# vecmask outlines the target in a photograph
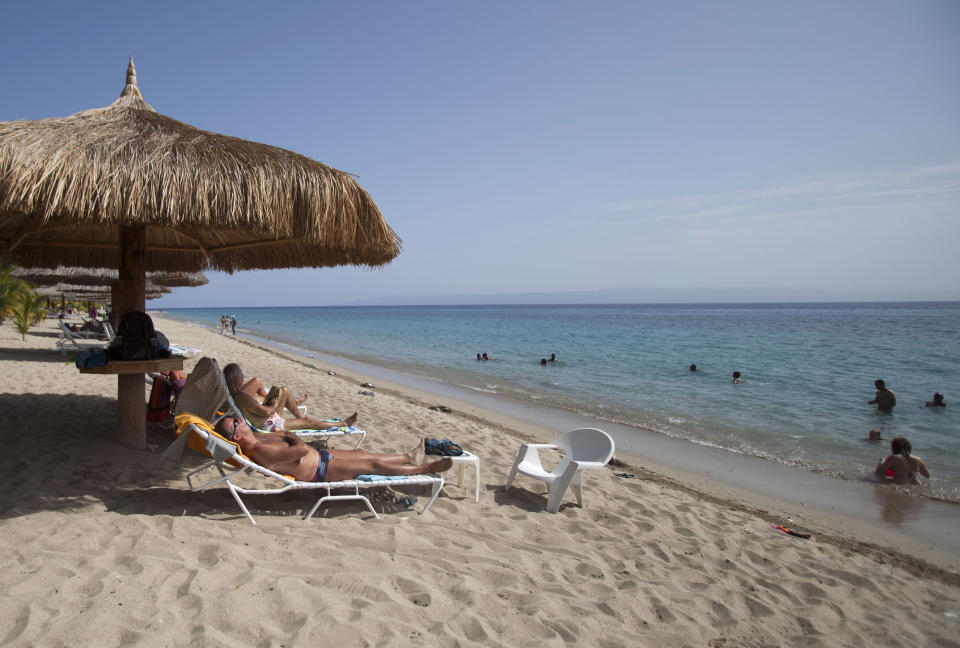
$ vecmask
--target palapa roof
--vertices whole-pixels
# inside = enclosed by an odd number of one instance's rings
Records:
[[[59,266],[54,268],[17,268],[13,270],[12,275],[38,285],[47,285],[61,283],[95,286],[110,286],[118,281],[119,272],[115,269],[71,267]],[[197,273],[153,271],[146,274],[147,283],[159,286],[180,287],[192,287],[206,285],[209,281],[203,273]]]
[[[63,118],[0,122],[0,259],[23,266],[76,266],[114,268],[120,267],[120,229],[128,225],[146,225],[146,270],[222,271],[286,267],[322,267],[349,264],[375,266],[386,264],[399,254],[402,244],[371,198],[351,175],[285,149],[204,131],[158,113],[141,97],[131,56],[126,85],[119,99],[107,107],[88,110]]]
[[[82,285],[61,283],[42,285],[34,290],[39,296],[58,297],[62,296],[85,301],[94,301],[109,303],[112,299],[111,291],[109,286]],[[145,299],[155,299],[172,292],[172,288],[147,284],[145,291]]]

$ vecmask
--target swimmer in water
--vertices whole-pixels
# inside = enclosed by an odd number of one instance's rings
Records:
[[[905,437],[896,437],[891,442],[891,454],[879,462],[874,474],[886,482],[898,484],[915,485],[921,484],[918,474],[930,479],[930,472],[922,458],[911,454],[911,444]]]
[[[867,403],[871,405],[876,404],[879,411],[890,413],[896,404],[896,397],[894,392],[885,386],[885,381],[878,378],[875,382],[876,391],[874,399]]]
[[[734,371],[732,375],[732,383],[736,384],[740,384],[742,382],[741,373],[738,371]]]
[[[925,407],[948,407],[948,404],[945,402],[943,393],[938,392],[933,395],[933,400],[925,403]]]

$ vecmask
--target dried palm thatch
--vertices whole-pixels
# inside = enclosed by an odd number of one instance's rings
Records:
[[[12,275],[39,286],[48,286],[61,283],[82,286],[107,286],[118,280],[118,271],[100,268],[87,268],[58,266],[54,268],[18,268],[12,271]]]
[[[106,303],[112,303],[111,286],[82,285],[58,283],[56,284],[41,285],[33,290],[36,294],[44,296],[54,296],[86,301],[96,301]],[[147,284],[145,292],[146,299],[155,299],[172,292],[172,288]]]
[[[190,273],[186,272],[147,272],[147,282],[157,286],[174,287],[195,287],[205,285],[210,282],[203,273],[197,272]]]
[[[119,272],[115,269],[91,268],[57,266],[53,268],[18,268],[12,271],[12,275],[40,286],[62,283],[93,286],[109,286],[118,282]],[[171,272],[154,271],[146,273],[147,284],[174,287],[194,287],[207,284],[209,281],[203,273]]]
[[[142,265],[146,270],[236,270],[285,267],[322,267],[348,264],[383,266],[399,254],[401,242],[366,191],[348,174],[284,149],[200,130],[156,112],[140,94],[131,57],[125,90],[112,105],[60,118],[0,123],[0,257],[22,266],[80,266],[117,269],[121,262],[121,228],[144,225],[146,231]]]

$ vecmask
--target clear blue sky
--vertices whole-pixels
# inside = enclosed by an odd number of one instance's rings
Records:
[[[682,294],[769,294],[769,289],[830,299],[837,291],[866,298],[954,297],[960,293],[960,1],[766,2],[328,2],[6,3],[0,23],[0,121],[62,116],[111,103],[122,90],[128,54],[134,55],[141,91],[157,111],[201,128],[288,148],[357,175],[404,242],[404,251],[390,266],[374,271],[351,268],[212,274],[209,287],[179,290],[147,306],[320,305],[381,298],[647,288]]]

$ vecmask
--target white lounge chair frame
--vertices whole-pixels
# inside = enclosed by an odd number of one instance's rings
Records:
[[[227,410],[236,417],[242,418],[254,429],[259,429],[248,421],[234,401],[228,389],[222,372],[216,360],[205,356],[199,360],[189,375],[185,384],[175,403],[174,415],[189,412],[215,423],[220,418],[217,414],[217,410]],[[330,430],[287,430],[305,439],[327,439],[335,437],[357,437],[353,449],[359,448],[366,436],[366,431],[351,425],[349,428],[338,428]]]
[[[60,328],[60,335],[56,345],[63,354],[68,353],[68,348],[73,351],[80,351],[85,349],[98,348],[106,348],[107,342],[103,341],[86,339],[71,331],[66,325],[62,319],[58,319],[58,324]]]
[[[549,494],[546,509],[549,513],[557,513],[563,496],[569,487],[573,485],[579,507],[583,507],[582,494],[582,480],[584,471],[591,469],[601,468],[609,462],[615,451],[614,440],[605,432],[595,428],[582,428],[567,432],[550,443],[528,443],[521,446],[506,481],[505,490],[509,490],[517,473],[545,482],[548,486]],[[550,472],[543,468],[539,454],[540,449],[553,449],[562,451],[565,455]]]
[[[260,465],[243,456],[235,445],[193,423],[186,429],[164,453],[163,458],[171,458],[180,454],[190,434],[197,434],[204,442],[212,461],[188,473],[186,478],[191,491],[200,492],[221,483],[225,485],[251,523],[257,524],[239,495],[277,494],[293,490],[320,490],[324,492],[303,519],[310,520],[322,504],[329,501],[356,500],[362,501],[375,518],[380,519],[368,498],[360,493],[360,489],[379,486],[432,485],[431,496],[419,514],[425,514],[439,494],[444,484],[443,477],[438,474],[413,475],[382,481],[349,480],[334,482],[303,482],[275,472]],[[244,475],[259,473],[280,482],[277,488],[245,488],[235,484],[234,480]],[[199,483],[194,482],[197,475],[213,466],[219,471],[220,477]],[[353,493],[336,495],[331,492],[335,489],[352,489]],[[227,461],[232,461],[240,466],[236,469],[223,465]]]

